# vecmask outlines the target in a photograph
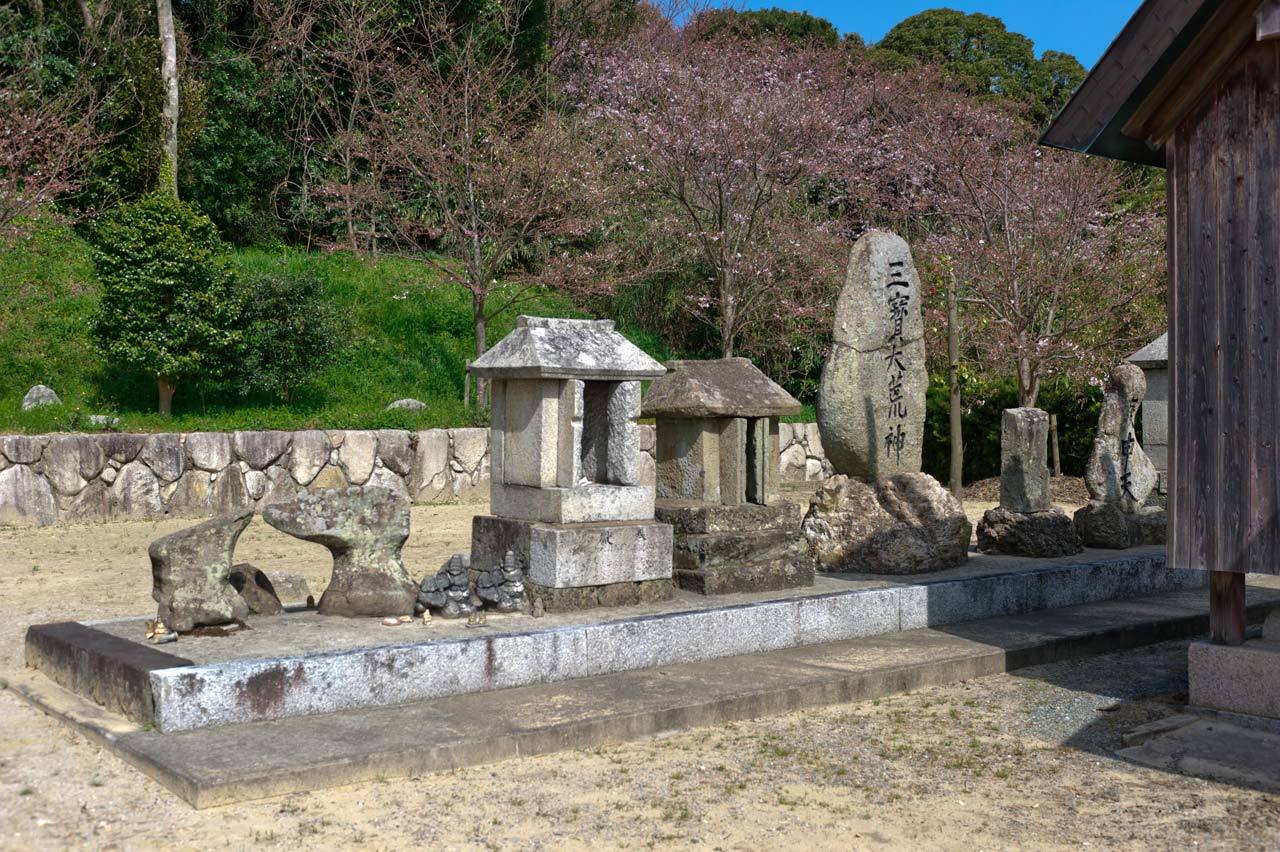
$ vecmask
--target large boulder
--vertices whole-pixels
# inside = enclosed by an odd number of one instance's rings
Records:
[[[280,431],[239,431],[233,434],[233,447],[238,458],[244,461],[254,470],[265,470],[284,455],[289,449],[293,433]]]
[[[53,389],[43,384],[37,384],[29,389],[22,400],[21,407],[23,411],[30,411],[37,408],[49,406],[61,405],[62,401]]]
[[[225,433],[215,432],[196,432],[186,436],[185,443],[188,457],[195,468],[211,472],[218,472],[230,465],[233,459],[233,449],[231,436]]]
[[[972,528],[959,502],[930,475],[918,473],[902,474],[869,483],[840,474],[825,480],[813,499],[802,526],[820,570],[900,575],[932,572],[961,564],[967,557]]]
[[[169,628],[178,632],[188,632],[198,626],[214,626],[245,618],[251,610],[231,582],[234,549],[238,539],[253,518],[253,510],[242,510],[157,539],[149,548],[153,578],[153,597],[158,603],[158,616]]]
[[[317,430],[297,432],[294,436],[289,469],[292,476],[299,486],[309,486],[328,462],[332,446],[327,433]]]
[[[984,553],[1011,555],[1038,558],[1051,558],[1079,553],[1083,546],[1071,519],[1061,509],[1053,508],[1042,511],[1024,513],[1001,507],[986,511],[977,528],[978,550]]]
[[[409,533],[410,506],[402,497],[385,488],[369,487],[353,487],[344,489],[328,489],[300,494],[292,499],[269,504],[263,510],[263,518],[272,526],[295,537],[324,545],[332,552],[334,573],[317,607],[322,614],[353,616],[396,616],[413,613],[417,589],[402,562],[401,551]]]
[[[147,465],[155,475],[165,482],[178,481],[186,468],[186,461],[180,433],[160,433],[151,435],[146,438],[138,458]]]
[[[343,441],[337,452],[339,465],[352,485],[362,485],[366,483],[373,471],[378,452],[378,433],[374,431],[350,431],[345,433]]]
[[[836,473],[871,479],[921,471],[927,382],[920,285],[908,243],[893,233],[874,230],[861,237],[852,249],[844,285],[836,304],[831,354],[824,365],[817,403],[817,417],[823,447]]]

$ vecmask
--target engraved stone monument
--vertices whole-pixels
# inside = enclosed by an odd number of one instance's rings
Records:
[[[813,584],[814,569],[801,528],[801,506],[778,498],[778,415],[800,413],[801,404],[743,357],[703,361],[671,361],[666,376],[651,383],[641,413],[656,420],[657,518],[675,529],[674,560],[675,578],[680,587],[704,594],[773,590]]]
[[[874,229],[857,241],[851,253],[844,286],[836,303],[831,353],[823,369],[816,413],[826,454],[837,472],[869,480],[921,470],[927,378],[919,280],[908,244],[895,234]]]
[[[1143,370],[1131,363],[1124,363],[1112,370],[1105,387],[1104,400],[1092,452],[1086,466],[1085,482],[1091,496],[1090,503],[1076,512],[1074,520],[1076,528],[1086,546],[1119,549],[1145,544],[1165,544],[1167,517],[1163,507],[1147,504],[1157,483],[1157,472],[1138,441],[1134,428],[1134,418],[1143,401],[1146,388]]]
[[[473,519],[472,565],[500,565],[509,550],[525,568],[529,601],[541,601],[547,612],[661,599],[672,594],[672,528],[654,520],[654,488],[640,484],[639,449],[640,381],[665,375],[666,369],[615,331],[612,322],[520,317],[513,332],[470,365],[472,374],[491,381],[491,514]]]

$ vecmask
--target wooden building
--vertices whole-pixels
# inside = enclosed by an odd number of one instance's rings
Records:
[[[1244,572],[1280,573],[1280,294],[1277,290],[1280,267],[1280,3],[1275,0],[1146,0],[1041,139],[1051,146],[1166,168],[1168,189],[1170,429],[1169,459],[1170,563],[1210,570],[1212,640],[1229,646],[1243,642],[1245,629]]]

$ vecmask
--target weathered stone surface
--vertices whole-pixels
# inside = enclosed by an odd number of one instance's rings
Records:
[[[307,487],[310,491],[339,488],[346,488],[349,484],[341,468],[334,465],[326,465],[314,478]]]
[[[832,351],[824,366],[817,403],[817,417],[827,455],[836,472],[852,476],[876,478],[920,471],[927,382],[919,280],[908,243],[890,232],[872,230],[858,240],[851,253],[845,284],[836,303]]]
[[[149,548],[153,578],[153,597],[158,603],[158,617],[171,629],[181,633],[203,625],[218,625],[245,618],[249,613],[249,607],[230,582],[235,544],[252,519],[253,511],[246,511],[221,516],[201,524],[157,539]]]
[[[230,512],[254,506],[254,500],[249,494],[244,475],[238,466],[231,466],[220,473],[214,474],[210,496],[210,505],[213,510],[219,512]]]
[[[747,531],[799,530],[805,513],[799,504],[786,501],[781,501],[770,506],[750,503],[735,505],[713,505],[694,503],[662,502],[655,507],[655,517],[662,522],[671,524],[677,536],[685,534],[732,533]]]
[[[378,456],[386,467],[393,472],[402,476],[408,475],[412,469],[414,456],[410,432],[389,429],[377,431],[378,449]]]
[[[417,502],[436,502],[449,491],[451,479],[449,468],[449,437],[447,432],[440,430],[430,430],[417,433],[416,449],[411,480],[410,492]]]
[[[1134,428],[1134,417],[1145,395],[1146,383],[1141,369],[1134,364],[1124,363],[1112,370],[1105,387],[1103,404],[1092,452],[1086,466],[1085,482],[1093,500],[1116,504],[1125,512],[1133,513],[1143,506],[1157,482],[1156,470],[1137,440]]]
[[[347,480],[353,485],[364,485],[372,473],[378,454],[378,433],[373,431],[351,431],[344,434],[341,445],[338,450],[338,464],[346,475]]]
[[[1048,511],[1052,506],[1047,459],[1047,446],[1050,416],[1044,411],[1033,408],[1005,409],[1002,416],[1000,506],[1015,513],[1035,513]]]
[[[406,503],[410,502],[410,494],[403,478],[380,464],[380,462],[375,465],[373,472],[365,485],[372,487],[384,488],[392,492]]]
[[[651,384],[645,396],[642,409],[644,417],[700,418],[711,417],[765,417],[799,413],[803,409],[800,403],[745,358],[723,358],[710,360],[674,360],[667,363],[668,373]]]
[[[462,428],[450,430],[453,459],[459,463],[463,470],[469,473],[479,470],[482,460],[488,450],[488,430],[480,428]]]
[[[1004,507],[997,507],[986,512],[977,528],[978,549],[984,553],[1046,558],[1076,554],[1084,548],[1070,517],[1057,508],[1030,513],[1017,512]]]
[[[173,482],[179,479],[186,467],[180,433],[159,433],[147,436],[138,458],[148,466],[155,475],[165,482]]]
[[[200,516],[208,514],[210,510],[211,478],[208,472],[201,470],[188,470],[177,482],[167,501],[168,513],[179,516]]]
[[[46,479],[37,474],[27,465],[20,464],[0,471],[0,523],[20,525],[45,525],[54,523],[58,518],[58,507],[53,493]]]
[[[331,447],[327,434],[319,429],[294,433],[289,468],[294,480],[301,486],[309,486],[327,463]]]
[[[109,465],[104,467],[99,476],[100,480],[108,485],[112,485],[117,477],[118,473],[118,469]]]
[[[29,389],[22,400],[21,407],[24,412],[47,406],[62,405],[62,401],[53,389],[43,384],[37,384]]]
[[[647,520],[653,517],[655,497],[653,488],[641,486],[621,486],[589,484],[571,488],[536,488],[490,483],[490,508],[494,514],[504,517],[551,523],[580,523]]]
[[[106,520],[112,515],[112,508],[110,483],[100,479],[90,483],[72,499],[62,515],[65,519],[78,522],[101,521]]]
[[[271,580],[266,574],[248,562],[234,565],[229,576],[229,582],[245,603],[251,613],[261,615],[277,615],[284,611],[281,601]]]
[[[106,429],[113,428],[119,425],[119,418],[111,415],[95,414],[91,414],[87,416],[87,422],[89,426],[99,429]]]
[[[134,460],[141,451],[147,436],[139,434],[114,433],[100,436],[96,440],[108,459],[120,465],[126,464]]]
[[[583,320],[519,316],[515,329],[469,366],[470,372],[479,377],[501,379],[591,379],[617,381],[652,379],[664,375],[665,368],[617,332],[612,320]]]
[[[386,411],[397,410],[420,411],[426,408],[426,404],[419,400],[412,398],[404,398],[394,401],[388,404],[385,409]]]
[[[0,438],[0,450],[9,461],[15,464],[32,464],[39,461],[44,447],[47,441],[47,436],[10,435]]]
[[[185,443],[187,453],[194,467],[211,472],[218,472],[230,465],[233,459],[232,437],[226,433],[208,432],[186,434]]]
[[[266,573],[279,599],[284,602],[303,604],[312,594],[306,578],[301,575],[293,573],[274,570]]]
[[[64,495],[73,495],[79,493],[87,484],[87,480],[81,476],[81,448],[84,441],[77,435],[54,435],[44,450],[42,458],[45,476],[55,491]]]
[[[91,480],[97,477],[103,470],[106,463],[106,457],[99,441],[91,437],[83,436],[77,436],[79,447],[79,475],[86,480]]]
[[[331,550],[334,564],[331,580],[319,603],[321,614],[384,616],[412,614],[416,595],[415,584],[403,565],[400,552],[409,533],[409,508],[407,503],[386,488],[353,488],[318,491],[300,495],[292,500],[273,503],[263,508],[263,518],[271,525],[293,536],[322,544]]]
[[[233,436],[233,444],[236,455],[254,470],[265,470],[284,455],[289,449],[293,433],[277,431],[236,431]]]
[[[251,499],[256,500],[261,499],[266,492],[269,482],[266,474],[261,471],[255,470],[250,470],[244,473],[244,479],[247,492]]]
[[[135,460],[121,468],[112,486],[112,501],[116,511],[122,516],[154,517],[164,513],[164,507],[160,495],[160,484],[152,470],[142,460]]]
[[[475,595],[482,602],[501,612],[515,612],[524,609],[526,605],[524,576],[519,561],[512,551],[508,551],[500,563],[487,570],[481,568],[477,574],[475,585]]]
[[[550,613],[575,611],[599,607],[629,607],[669,600],[674,596],[675,587],[672,579],[657,579],[644,581],[619,583],[590,587],[553,588],[541,586],[532,582],[526,583],[526,593],[530,601],[532,611],[536,616],[539,611]]]
[[[1144,507],[1133,513],[1124,512],[1118,504],[1094,500],[1075,512],[1074,523],[1077,532],[1086,547],[1113,549],[1123,549],[1145,545],[1161,545],[1167,542],[1167,515],[1165,510],[1157,506]]]
[[[265,493],[261,499],[264,505],[284,500],[291,500],[302,491],[286,468],[272,465],[264,472],[267,480]]]
[[[959,502],[931,476],[920,473],[898,475],[869,484],[839,474],[826,480],[813,499],[803,527],[820,570],[888,574],[923,573],[956,566],[966,559],[972,528]]]

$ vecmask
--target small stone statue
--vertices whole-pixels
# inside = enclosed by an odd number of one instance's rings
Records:
[[[517,612],[525,607],[525,589],[521,567],[514,553],[508,549],[501,564],[492,570],[479,572],[476,583],[476,595],[485,603],[490,604],[500,612]]]
[[[469,577],[469,555],[454,554],[440,571],[423,579],[419,588],[415,610],[420,614],[433,611],[446,618],[458,618],[474,612],[476,608],[471,595]]]

